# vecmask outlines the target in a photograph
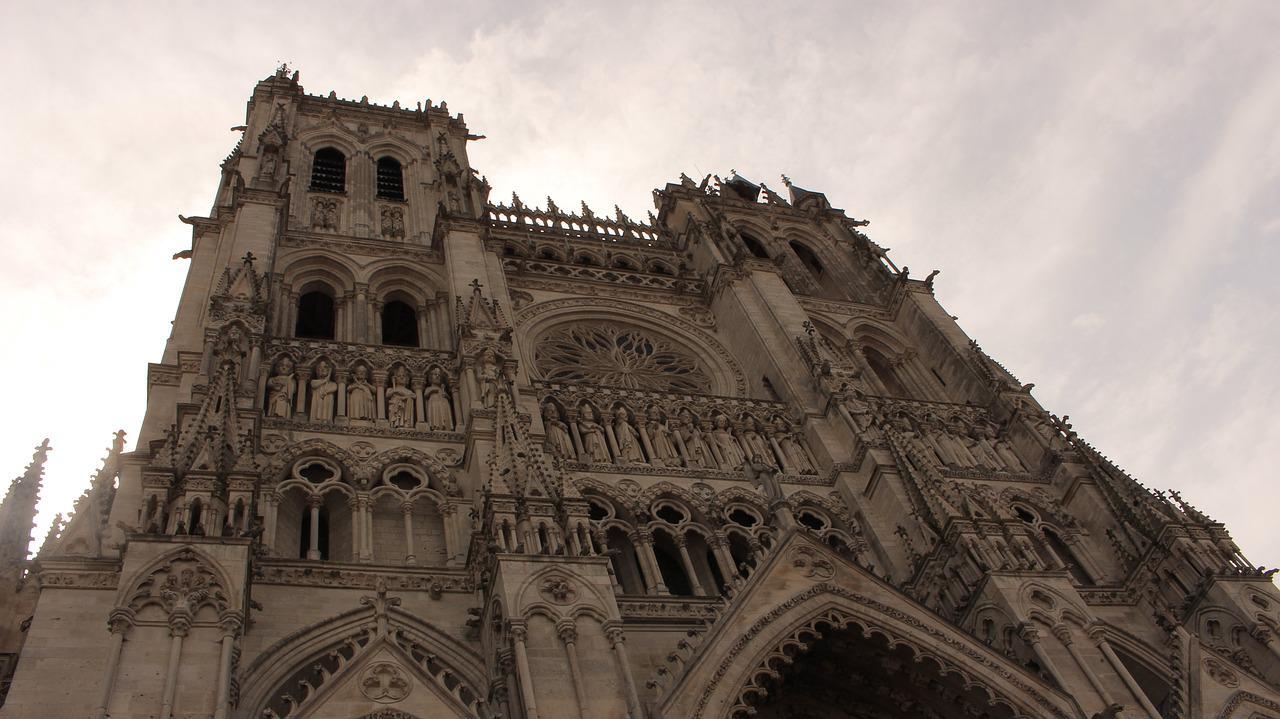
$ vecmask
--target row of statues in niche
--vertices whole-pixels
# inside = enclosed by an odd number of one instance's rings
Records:
[[[547,401],[542,408],[548,449],[559,458],[587,463],[640,464],[697,469],[737,470],[752,464],[774,467],[791,474],[816,474],[816,465],[800,434],[785,418],[777,417],[766,423],[747,413],[736,424],[725,414],[716,414],[705,429],[702,419],[685,407],[670,416],[656,405],[650,405],[642,415],[635,415],[621,403],[614,406],[609,417],[603,418],[590,402],[580,403],[574,417],[567,418],[557,401]]]
[[[902,409],[891,412],[884,418],[861,393],[856,392],[845,399],[845,407],[857,426],[864,431],[874,434],[876,425],[880,425],[896,431],[916,448],[919,454],[936,466],[950,468],[984,468],[999,471],[1027,472],[1028,468],[1005,437],[1000,435],[989,420],[970,421],[959,415],[944,419],[933,413],[924,413],[917,416]]]
[[[453,431],[456,425],[453,409],[453,399],[444,371],[437,366],[427,370],[425,383],[412,378],[406,367],[397,364],[389,373],[385,384],[370,382],[371,372],[366,365],[358,363],[353,366],[348,377],[344,374],[335,376],[334,366],[326,358],[317,361],[309,378],[300,380],[292,358],[283,357],[276,363],[274,372],[266,381],[266,416],[279,418],[304,417],[311,422],[326,423],[341,420],[348,422],[386,423],[390,428]]]

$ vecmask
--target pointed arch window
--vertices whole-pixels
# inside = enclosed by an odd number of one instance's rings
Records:
[[[862,352],[871,369],[889,394],[896,397],[911,398],[912,394],[908,391],[888,359],[875,348],[865,347]]]
[[[294,335],[299,338],[322,339],[335,339],[335,321],[334,300],[330,295],[322,291],[314,290],[302,294],[299,299]]]
[[[377,160],[376,176],[377,182],[377,198],[399,201],[404,201],[403,171],[400,162],[391,156],[385,156]]]
[[[808,247],[796,241],[791,241],[789,245],[795,254],[810,272],[816,281],[820,282],[824,279],[825,269],[814,251]]]
[[[772,259],[765,248],[763,243],[751,234],[744,232],[738,232],[743,243],[753,256],[763,259]]]
[[[419,347],[418,319],[416,311],[406,303],[398,300],[388,301],[383,307],[381,312],[382,334],[382,344],[396,346]]]
[[[315,191],[341,193],[345,192],[345,181],[346,159],[345,155],[337,149],[332,147],[325,147],[316,152],[313,161],[310,190]]]

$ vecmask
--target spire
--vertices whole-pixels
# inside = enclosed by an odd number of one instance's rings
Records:
[[[50,447],[47,437],[36,449],[31,462],[20,477],[13,480],[0,506],[0,572],[10,573],[23,564],[27,558],[36,511],[43,479],[44,467]]]
[[[76,501],[73,514],[69,517],[64,526],[60,526],[61,514],[54,522],[60,531],[56,536],[52,528],[40,551],[40,556],[59,555],[90,556],[94,557],[101,556],[102,542],[106,523],[110,513],[116,489],[115,482],[119,472],[119,459],[124,447],[125,432],[121,429],[115,433],[112,444],[102,461],[102,465],[92,478],[89,486]]]

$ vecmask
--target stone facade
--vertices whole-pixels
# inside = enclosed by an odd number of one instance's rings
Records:
[[[1280,600],[1267,571],[1248,564],[1223,527],[1173,494],[1143,488],[1037,403],[1025,386],[966,336],[934,298],[932,277],[915,280],[823,195],[784,182],[787,197],[738,176],[666,184],[647,220],[490,199],[488,182],[469,166],[464,118],[428,101],[414,109],[312,96],[283,68],[253,89],[243,139],[225,160],[211,216],[191,218],[190,270],[162,362],[149,366],[147,414],[133,453],[118,439],[68,521],[58,520],[33,561],[25,558],[46,444],[0,506],[4,660],[11,677],[2,717],[184,718],[849,717],[1280,717]]]

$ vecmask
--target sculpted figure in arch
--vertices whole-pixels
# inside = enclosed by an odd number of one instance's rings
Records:
[[[713,455],[695,418],[691,411],[686,408],[681,408],[676,421],[676,433],[677,441],[684,446],[686,454],[686,466],[693,468],[705,468],[714,469],[717,465]]]
[[[414,423],[414,415],[415,393],[407,387],[409,379],[408,371],[403,367],[397,367],[391,376],[391,387],[386,391],[387,409],[387,418],[391,428],[412,428]]]
[[[718,450],[721,460],[721,469],[731,470],[742,466],[747,459],[737,439],[732,433],[729,417],[722,414],[716,416],[711,434],[711,440],[714,446]]]
[[[269,378],[267,384],[267,415],[271,417],[278,417],[287,418],[291,416],[294,394],[296,387],[296,380],[293,375],[293,361],[288,357],[282,357],[277,364],[275,375]]]
[[[428,385],[424,392],[426,420],[430,429],[452,431],[454,427],[451,405],[443,372],[437,367],[433,367],[428,374]]]
[[[502,387],[501,369],[498,362],[496,353],[491,348],[486,348],[481,355],[479,365],[476,370],[476,374],[482,406],[490,409],[496,405],[496,398]]]
[[[752,482],[755,489],[772,501],[782,500],[784,496],[779,482],[776,477],[777,469],[762,456],[756,453],[749,461],[743,463],[742,468],[748,480]]]
[[[754,457],[759,457],[764,461],[777,467],[777,462],[767,440],[761,433],[763,428],[755,417],[749,416],[743,423],[743,428],[740,439],[746,453]]]
[[[797,473],[802,474],[816,474],[816,470],[810,461],[807,452],[800,443],[798,432],[794,433],[783,418],[779,417],[775,423],[775,437],[781,450]]]
[[[314,378],[310,380],[311,398],[309,417],[312,422],[328,422],[333,420],[334,414],[334,403],[338,385],[332,379],[333,367],[325,360],[321,360],[316,366]]]
[[[650,405],[647,411],[647,422],[646,429],[654,455],[653,459],[656,464],[667,466],[677,466],[679,462],[679,455],[672,442],[671,433],[657,405]]]
[[[994,450],[995,432],[989,423],[980,420],[972,426],[968,446],[970,452],[981,466],[993,469],[1004,469],[1004,463]]]
[[[638,463],[645,463],[644,457],[639,436],[635,428],[629,420],[629,415],[626,408],[620,405],[616,408],[613,428],[619,454],[618,461],[623,464]]]
[[[562,459],[571,460],[575,457],[575,453],[570,433],[567,425],[561,418],[560,410],[554,402],[547,402],[544,407],[543,413],[546,436],[546,445],[551,452]]]
[[[368,420],[373,419],[375,390],[372,384],[368,381],[369,371],[365,365],[357,364],[354,368],[353,373],[354,377],[348,389],[347,412],[348,418],[354,420]]]
[[[604,428],[597,420],[597,415],[593,406],[587,402],[580,406],[578,426],[584,454],[582,461],[590,463],[609,463],[611,460]]]

